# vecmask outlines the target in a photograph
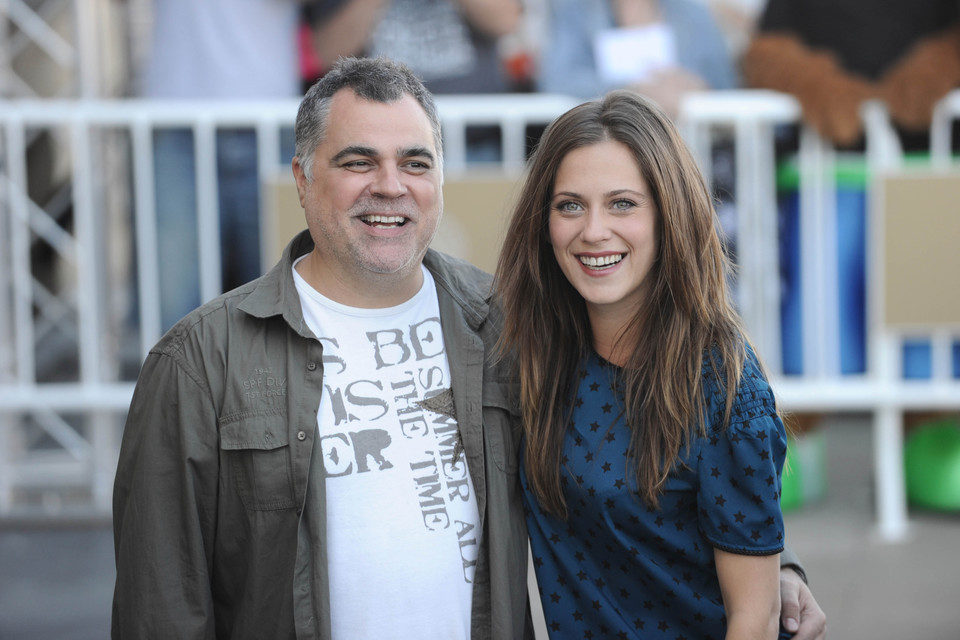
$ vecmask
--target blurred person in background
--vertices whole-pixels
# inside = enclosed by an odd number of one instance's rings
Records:
[[[297,19],[301,4],[296,0],[154,0],[151,48],[140,78],[139,96],[151,99],[247,100],[292,98],[300,95],[296,39]],[[161,320],[164,331],[200,303],[199,282],[195,140],[189,128],[159,128],[154,130],[154,164],[158,250],[160,261]],[[217,181],[223,290],[230,290],[260,275],[260,204],[256,133],[250,129],[219,129],[216,136]]]
[[[678,115],[680,99],[686,92],[710,89],[730,89],[737,86],[737,76],[722,33],[706,6],[691,0],[549,0],[551,16],[540,60],[538,87],[543,92],[567,94],[586,99],[596,97],[616,88],[629,88],[652,99],[672,117]]]
[[[316,35],[316,49],[321,60],[332,62],[340,57],[353,55],[384,56],[408,65],[434,94],[497,94],[511,91],[514,86],[500,53],[498,43],[500,38],[513,33],[519,28],[523,8],[520,0],[321,0],[309,8]],[[471,126],[466,129],[467,157],[468,162],[496,162],[501,157],[498,127]]]
[[[497,49],[498,38],[514,32],[519,27],[522,11],[521,0],[320,0],[308,9],[314,21],[317,51],[321,60],[331,63],[340,57],[356,55],[383,56],[406,64],[420,77],[433,94],[502,93],[510,90],[511,86]]]
[[[358,55],[383,56],[404,63],[415,72],[435,95],[472,93],[494,94],[512,91],[514,86],[497,46],[501,37],[514,33],[519,28],[523,7],[520,0],[322,0],[308,10],[313,14],[318,54],[322,60],[333,61],[342,56]],[[500,158],[499,128],[490,126],[469,126],[466,132],[467,162],[497,162]]]
[[[759,15],[764,5],[764,0],[703,0],[710,9],[725,36],[731,56],[738,66],[743,54],[753,35]]]
[[[954,0],[890,0],[880,3],[870,0],[770,0],[763,11],[757,32],[744,57],[743,70],[746,83],[752,87],[775,89],[796,96],[802,107],[803,119],[829,141],[844,148],[857,144],[863,135],[859,109],[863,101],[876,97],[885,100],[907,150],[927,147],[926,137],[935,103],[960,84],[960,5]]]

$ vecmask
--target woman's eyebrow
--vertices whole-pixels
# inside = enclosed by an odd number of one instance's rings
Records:
[[[646,196],[642,192],[631,189],[626,188],[622,189],[618,189],[609,191],[603,195],[608,198],[612,197],[626,193],[630,193],[639,196]]]

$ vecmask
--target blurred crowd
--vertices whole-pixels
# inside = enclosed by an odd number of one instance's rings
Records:
[[[152,51],[140,76],[140,92],[149,97],[268,98],[297,96],[341,56],[385,56],[402,61],[420,75],[435,94],[490,93],[536,91],[567,94],[586,99],[618,87],[629,87],[657,99],[667,111],[675,114],[679,96],[693,90],[763,87],[788,92],[800,97],[806,118],[825,136],[838,144],[854,144],[859,133],[855,108],[866,98],[886,99],[897,123],[906,131],[921,131],[928,125],[931,105],[960,82],[960,9],[956,0],[883,0],[689,0],[245,0],[236,3],[225,0],[156,0],[153,5]]]
[[[791,93],[801,101],[804,119],[833,144],[854,149],[863,142],[858,108],[865,99],[884,99],[908,149],[924,147],[934,103],[960,84],[960,3],[953,0],[587,0],[154,0],[151,48],[137,83],[139,94],[151,98],[247,99],[296,97],[341,56],[385,56],[407,63],[436,95],[542,91],[590,99],[618,87],[629,87],[656,100],[669,115],[677,115],[681,98],[686,92],[756,87]],[[255,138],[254,131],[219,131],[217,140],[224,286],[227,290],[259,275],[259,256]],[[195,202],[191,132],[184,130],[159,130],[154,134],[159,238],[172,243],[196,242],[196,226],[188,218]],[[197,265],[185,260],[171,266],[161,285],[165,327],[199,302],[198,294],[181,285],[196,276]],[[468,132],[469,152],[474,160],[496,159],[496,132]]]

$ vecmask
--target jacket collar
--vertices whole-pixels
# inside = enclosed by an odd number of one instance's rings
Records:
[[[303,319],[302,309],[292,274],[293,263],[300,257],[312,251],[314,245],[308,230],[304,230],[295,236],[284,250],[278,263],[267,273],[258,280],[254,289],[237,307],[253,317],[264,319],[280,314],[296,332],[306,337],[314,337]],[[476,277],[467,277],[473,267],[429,248],[423,262],[437,283],[439,295],[448,295],[463,309],[465,318],[472,329],[477,330],[488,316],[490,295],[487,279],[480,283]]]
[[[299,334],[306,337],[314,337],[303,319],[302,309],[292,273],[293,264],[300,257],[310,252],[313,248],[313,242],[308,230],[304,230],[293,238],[284,250],[278,263],[257,281],[253,291],[238,305],[238,309],[254,317],[264,319],[279,315],[283,316],[287,323]]]

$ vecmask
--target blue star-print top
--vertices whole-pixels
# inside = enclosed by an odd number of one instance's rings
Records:
[[[593,354],[581,366],[571,422],[563,445],[561,480],[568,507],[567,522],[541,512],[522,469],[521,480],[535,567],[551,639],[632,638],[723,640],[726,622],[712,548],[742,554],[767,556],[783,550],[784,530],[779,504],[780,475],[786,452],[785,428],[776,413],[773,395],[752,353],[748,354],[728,428],[721,428],[726,396],[712,376],[704,374],[706,437],[694,436],[689,449],[681,449],[681,464],[675,465],[655,510],[640,500],[628,457],[630,434],[622,419],[623,394],[617,380],[618,368]]]

